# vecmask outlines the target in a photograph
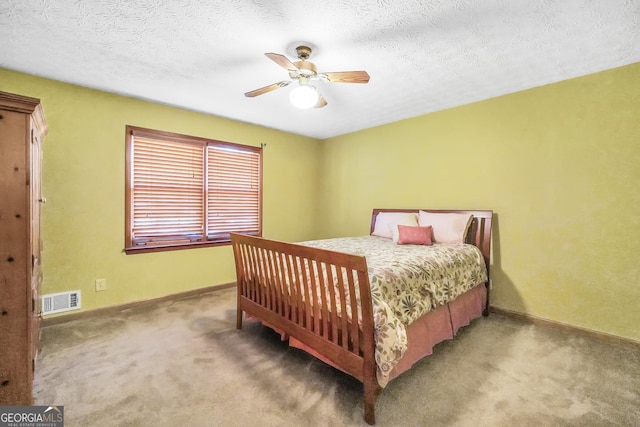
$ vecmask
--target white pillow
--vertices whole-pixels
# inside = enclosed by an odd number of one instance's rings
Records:
[[[389,229],[391,233],[392,239],[394,243],[398,243],[399,237],[399,232],[398,225],[412,226],[415,227],[419,226],[417,218],[417,215],[414,214],[413,216],[407,217],[396,222],[389,223]]]
[[[419,226],[432,226],[434,242],[439,243],[453,243],[457,244],[464,243],[467,231],[471,224],[473,219],[473,214],[455,213],[435,213],[419,211]]]
[[[389,225],[395,223],[397,232],[397,224],[399,223],[405,225],[419,225],[416,223],[417,215],[413,212],[380,212],[376,217],[376,221],[372,235],[390,239],[393,238]]]

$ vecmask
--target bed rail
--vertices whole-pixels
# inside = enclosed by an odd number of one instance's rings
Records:
[[[322,358],[364,383],[365,419],[370,424],[374,423],[374,404],[380,389],[376,377],[374,330],[372,301],[366,261],[364,257],[233,233],[231,237],[236,267],[238,296],[237,328],[241,330],[244,312],[289,335],[312,349]]]

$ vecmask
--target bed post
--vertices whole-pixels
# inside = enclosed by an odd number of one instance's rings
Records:
[[[460,211],[473,214],[474,218],[467,234],[466,243],[470,243],[479,248],[482,254],[487,274],[487,280],[484,284],[486,291],[486,297],[482,314],[485,318],[489,315],[490,293],[491,276],[490,275],[491,241],[493,210],[476,210],[474,211]]]
[[[490,287],[491,283],[490,268],[491,240],[492,220],[493,212],[489,210],[488,216],[484,217],[482,231],[482,244],[480,248],[484,258],[487,272],[487,280],[485,284],[486,290],[486,296],[485,307],[482,313],[484,317],[489,317],[490,299]]]
[[[240,296],[238,296],[237,309],[236,327],[238,330],[242,329],[243,317],[243,312],[240,307]]]
[[[242,329],[243,313],[242,308],[241,310],[242,282],[245,277],[243,273],[242,268],[243,263],[240,262],[241,258],[240,249],[239,245],[232,241],[232,244],[234,256],[236,270],[236,274],[237,282],[236,280],[237,290],[237,306],[236,327],[238,330]]]
[[[373,380],[365,380],[363,384],[364,384],[364,419],[367,424],[371,425],[375,425],[375,405],[376,401],[382,390],[382,387],[380,387],[374,375]]]
[[[371,425],[375,425],[375,405],[378,397],[382,390],[377,379],[377,365],[375,359],[376,342],[375,341],[375,332],[372,297],[368,273],[366,269],[358,272],[358,277],[360,297],[360,304],[363,320],[362,325],[362,379],[364,391],[364,419],[367,424]],[[370,319],[367,323],[363,319]]]

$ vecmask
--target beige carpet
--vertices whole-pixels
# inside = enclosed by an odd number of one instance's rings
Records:
[[[242,331],[235,330],[235,288],[198,297],[163,303],[137,310],[127,310],[116,316],[80,320],[44,328],[42,335],[42,351],[36,368],[35,399],[38,405],[64,405],[66,426],[364,426],[362,419],[362,386],[356,380],[279,341],[278,335],[259,324],[246,324]],[[596,342],[496,315],[477,320],[460,332],[455,340],[437,345],[435,353],[389,384],[379,398],[376,413],[378,426],[640,426],[640,352]]]

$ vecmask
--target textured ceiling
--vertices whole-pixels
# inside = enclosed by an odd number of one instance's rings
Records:
[[[3,0],[0,5],[0,67],[248,122],[316,138],[325,138],[640,61],[640,0],[325,0],[321,1],[245,0]],[[329,105],[321,109],[298,110],[287,101],[293,85],[253,98],[243,97],[247,91],[288,79],[287,72],[263,55],[267,52],[283,53],[295,61],[294,49],[298,41],[310,42],[315,48],[310,60],[322,71],[366,70],[372,76],[369,84],[317,83]]]

